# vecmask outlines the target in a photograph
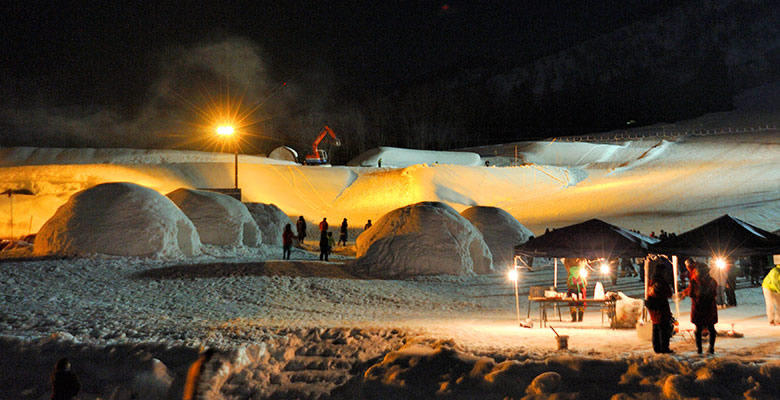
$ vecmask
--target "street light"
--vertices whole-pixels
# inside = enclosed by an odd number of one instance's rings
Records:
[[[224,125],[216,128],[216,133],[220,136],[224,137],[228,137],[233,136],[235,132],[233,127],[228,125]],[[238,189],[238,144],[237,139],[234,139],[235,161],[235,188]]]

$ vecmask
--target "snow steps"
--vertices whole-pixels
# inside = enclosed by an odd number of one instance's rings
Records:
[[[259,357],[246,365],[242,373],[236,372],[226,379],[225,384],[220,392],[227,398],[243,397],[241,395],[259,399],[307,399],[318,400],[331,398],[331,392],[344,385],[363,372],[367,360],[372,360],[400,347],[405,341],[403,334],[396,330],[386,329],[371,330],[334,328],[293,329],[281,333],[287,336],[278,336],[273,340],[266,343],[268,351],[265,357]],[[252,393],[248,393],[247,381],[252,381],[254,387]]]

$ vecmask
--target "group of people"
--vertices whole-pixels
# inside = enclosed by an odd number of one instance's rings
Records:
[[[320,250],[320,261],[328,261],[328,257],[334,247],[338,244],[346,246],[348,238],[348,219],[344,218],[340,227],[340,235],[338,241],[334,240],[332,232],[329,231],[329,224],[326,217],[321,220],[318,226],[320,234],[319,244]],[[291,249],[295,240],[302,244],[307,235],[307,226],[304,217],[300,216],[296,223],[296,233],[294,234],[292,230],[291,224],[286,224],[282,234],[283,254],[283,259],[290,260]],[[365,231],[373,225],[370,218],[364,228]]]
[[[717,333],[714,326],[718,321],[718,301],[720,285],[712,275],[710,267],[706,264],[688,258],[684,262],[690,283],[686,289],[681,292],[681,298],[691,297],[691,306],[690,319],[695,327],[694,335],[697,351],[700,355],[703,351],[703,336],[707,335],[709,342],[708,351],[711,355],[714,351]],[[657,265],[648,286],[646,305],[650,314],[653,326],[652,340],[655,353],[672,353],[669,347],[669,342],[674,328],[671,310],[667,299],[672,298],[672,288],[666,272],[666,265],[662,263]],[[766,276],[762,283],[763,292],[765,297],[767,317],[770,325],[775,326],[780,325],[780,265],[776,265]],[[736,305],[735,295],[731,293],[726,296]]]

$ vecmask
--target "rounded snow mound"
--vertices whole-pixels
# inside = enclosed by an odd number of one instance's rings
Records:
[[[347,166],[353,166],[376,167],[380,166],[401,168],[419,164],[444,164],[474,166],[483,165],[479,154],[470,152],[436,151],[419,150],[382,146],[377,148],[371,149],[359,155],[348,162]]]
[[[514,264],[514,246],[524,243],[534,234],[516,219],[510,214],[501,208],[481,206],[475,206],[462,211],[461,215],[468,220],[480,231],[492,254],[493,258],[493,265],[497,267],[509,266]]]
[[[191,219],[195,226],[203,243],[221,246],[258,246],[261,242],[262,235],[257,224],[244,204],[232,197],[224,194],[209,191],[180,188],[166,195]]]
[[[255,203],[244,203],[253,219],[257,224],[262,234],[263,243],[271,245],[282,245],[282,233],[286,224],[291,224],[294,232],[295,231],[294,224],[290,219],[280,208],[273,204]]]
[[[70,255],[103,254],[123,256],[160,256],[167,257],[192,256],[200,254],[200,239],[195,226],[177,206],[163,195],[151,189],[131,183],[122,182],[101,184],[74,194],[39,230],[34,243],[34,254],[39,255],[55,254]]]
[[[394,210],[384,215],[370,228],[358,237],[356,243],[356,260],[353,265],[354,271],[374,276],[389,278],[446,274],[452,275],[481,274],[492,272],[493,268],[490,251],[478,230],[467,220],[461,216],[452,207],[440,202],[422,202]]]

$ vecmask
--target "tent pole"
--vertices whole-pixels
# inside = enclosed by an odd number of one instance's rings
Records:
[[[676,255],[672,255],[672,260],[674,280],[674,295],[676,311],[676,318],[679,323],[680,315],[679,299],[678,292],[678,273],[679,269],[678,264],[678,258]]]
[[[557,292],[557,279],[558,267],[558,263],[557,258],[554,258],[554,288]]]

